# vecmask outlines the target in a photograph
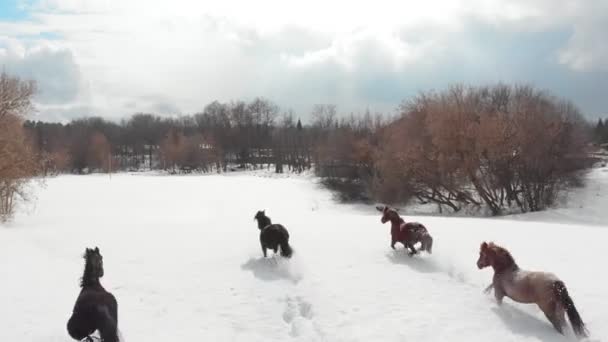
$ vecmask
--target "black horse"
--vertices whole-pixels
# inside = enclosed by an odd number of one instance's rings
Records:
[[[93,340],[90,335],[98,329],[103,342],[118,342],[118,333],[117,302],[114,296],[110,292],[106,291],[100,283],[99,278],[104,276],[103,262],[103,258],[99,251],[99,247],[94,249],[87,248],[84,255],[85,263],[85,267],[80,286],[82,288],[74,306],[72,315],[68,321],[67,328],[69,335],[76,340],[80,341],[84,339],[88,342],[92,342]]]
[[[272,249],[276,255],[279,247],[281,256],[290,258],[294,252],[289,244],[289,234],[286,228],[279,224],[272,224],[271,219],[265,215],[265,211],[258,211],[253,220],[257,220],[260,231],[260,242],[264,257],[267,257],[267,249]]]

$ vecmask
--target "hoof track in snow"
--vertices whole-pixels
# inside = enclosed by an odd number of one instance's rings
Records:
[[[286,302],[286,308],[284,313],[283,318],[286,323],[292,323],[296,317],[301,317],[310,320],[313,318],[312,305],[308,302],[300,298],[302,297],[294,297],[296,298],[287,297]]]
[[[409,256],[405,250],[395,250],[387,253],[387,257],[392,263],[397,264],[406,265],[412,269],[421,273],[443,273],[447,275],[458,282],[467,283],[467,279],[465,273],[459,270],[458,267],[448,260],[445,260],[438,255],[419,255]]]
[[[250,270],[256,278],[267,281],[280,280],[289,280],[295,283],[299,282],[302,277],[296,270],[295,266],[291,264],[291,260],[287,260],[280,257],[276,256],[271,258],[250,258],[245,264],[241,265],[242,270]]]
[[[388,252],[387,257],[392,263],[397,264],[406,265],[416,271],[423,273],[437,273],[443,271],[435,261],[431,257],[416,255],[410,257],[405,250],[397,249],[399,250]]]
[[[307,337],[320,336],[320,332],[313,320],[314,316],[311,303],[304,300],[300,297],[292,297],[288,296],[285,300],[286,306],[283,316],[283,321],[289,325],[289,335],[294,338],[299,337]]]

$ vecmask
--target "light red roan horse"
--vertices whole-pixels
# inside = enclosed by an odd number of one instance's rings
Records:
[[[501,304],[505,295],[517,302],[524,303],[536,303],[558,332],[563,333],[563,328],[566,324],[565,316],[566,312],[575,334],[579,337],[587,337],[587,330],[563,282],[552,273],[526,271],[519,268],[509,251],[491,242],[490,243],[482,242],[480,249],[480,254],[477,265],[480,270],[491,265],[494,271],[492,284],[485,289],[488,293],[493,287],[497,304]]]

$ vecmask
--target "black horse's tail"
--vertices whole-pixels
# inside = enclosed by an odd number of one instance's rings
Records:
[[[291,246],[289,244],[288,239],[283,239],[280,243],[281,256],[289,258],[293,255],[293,250]]]
[[[100,324],[98,328],[102,341],[107,342],[119,342],[117,323],[110,313],[109,309],[105,306],[98,306],[97,311]]]
[[[293,250],[289,243],[289,233],[287,229],[282,225],[280,224],[275,224],[276,228],[277,228],[279,233],[278,242],[280,246],[280,252],[281,256],[288,258],[292,257],[293,251]]]
[[[559,301],[565,308],[569,319],[573,329],[575,333],[578,337],[587,337],[588,333],[584,323],[577,310],[563,282],[561,281],[556,281],[553,285],[554,294]]]

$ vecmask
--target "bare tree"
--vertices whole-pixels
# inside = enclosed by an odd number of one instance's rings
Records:
[[[23,127],[23,118],[32,108],[31,99],[35,90],[34,82],[23,81],[18,78],[10,76],[1,72],[0,77],[0,220],[5,221],[12,217],[18,199],[27,200],[26,185],[39,169],[32,146],[28,140]]]
[[[101,170],[108,172],[110,171],[111,152],[111,148],[110,144],[104,134],[99,132],[94,132],[91,136],[89,145],[87,153],[87,163],[92,169]]]

